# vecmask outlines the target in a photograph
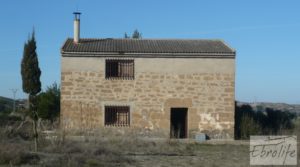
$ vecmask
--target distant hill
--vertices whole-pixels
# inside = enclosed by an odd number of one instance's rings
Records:
[[[11,102],[14,100],[6,97],[0,96],[0,100],[2,101],[6,101]]]
[[[13,99],[8,98],[0,96],[0,112],[7,111],[8,111],[12,110],[13,106]]]
[[[276,110],[287,111],[294,112],[298,114],[300,114],[300,105],[298,104],[293,104],[279,103],[275,103],[259,102],[253,103],[241,102],[237,102],[237,105],[241,105],[246,104],[250,105],[254,110],[263,110],[267,108],[271,108]]]
[[[11,111],[13,110],[13,99],[1,96],[0,97],[0,112]],[[20,109],[28,108],[28,104],[26,99],[17,99],[16,102],[16,108],[17,110]]]

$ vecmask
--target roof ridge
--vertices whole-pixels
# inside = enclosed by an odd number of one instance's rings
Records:
[[[173,41],[171,40],[178,41],[176,40],[183,41],[218,41],[223,42],[223,40],[221,39],[212,39],[196,38],[79,38],[82,40],[141,40],[139,41],[146,40],[160,40],[165,41],[163,40],[169,41],[167,40]],[[73,40],[73,38],[69,38],[66,40],[70,39],[68,40]]]

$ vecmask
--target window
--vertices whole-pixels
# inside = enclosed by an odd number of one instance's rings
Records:
[[[130,124],[130,110],[129,106],[105,106],[105,126],[129,126]]]
[[[115,59],[114,59],[107,59],[106,62],[106,79],[119,79],[117,78],[124,79],[134,79],[134,60]]]

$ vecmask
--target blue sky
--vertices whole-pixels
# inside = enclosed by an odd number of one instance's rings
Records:
[[[0,54],[1,58],[0,65],[0,96],[12,97],[11,88],[18,88],[17,98],[22,98],[26,96],[22,91],[22,85],[20,71],[20,65],[24,44],[33,28],[35,28],[40,66],[42,73],[41,78],[43,89],[55,82],[60,83],[60,48],[67,37],[73,37],[73,17],[72,12],[78,8],[83,14],[81,18],[81,37],[92,38],[122,38],[125,32],[131,33],[136,28],[142,32],[144,38],[179,38],[222,39],[237,50],[236,67],[236,100],[251,102],[256,101],[295,103],[300,104],[300,14],[300,1],[296,0],[283,1],[279,0],[224,1],[218,0],[110,0],[53,0],[49,1],[33,0],[0,0]]]

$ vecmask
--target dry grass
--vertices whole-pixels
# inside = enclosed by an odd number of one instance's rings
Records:
[[[190,142],[181,142],[174,140],[144,140],[133,137],[116,137],[108,139],[102,140],[90,140],[82,141],[66,140],[62,141],[60,140],[52,141],[46,140],[40,140],[40,148],[38,153],[32,153],[32,142],[14,138],[2,140],[0,148],[0,164],[13,165],[42,166],[68,166],[72,167],[81,166],[134,166],[212,166],[223,164],[219,159],[224,160],[233,166],[231,161],[233,157],[249,157],[242,155],[247,155],[248,147],[244,145],[237,145],[233,146],[226,144],[220,145],[206,144],[202,144]],[[229,148],[231,151],[226,153]]]
[[[33,154],[33,144],[32,139],[29,134],[30,128],[24,125],[24,129],[18,131],[5,127],[1,127],[0,132],[0,166],[42,166],[46,167],[55,166],[74,167],[81,166],[85,167],[100,166],[110,167],[120,166],[125,167],[133,166],[146,167],[150,166],[161,167],[193,166],[197,167],[201,166],[210,167],[224,166],[233,167],[249,166],[249,145],[245,142],[240,141],[222,142],[218,142],[196,143],[192,141],[174,140],[150,139],[145,138],[143,139],[137,138],[134,134],[130,136],[117,136],[109,138],[104,138],[103,134],[99,135],[94,134],[89,137],[80,138],[84,140],[78,141],[65,138],[63,134],[58,135],[57,137],[46,140],[44,135],[40,136],[39,152]],[[293,134],[299,134],[300,126],[297,126]],[[298,157],[300,157],[300,149],[298,143]],[[28,137],[24,138],[25,133]],[[300,124],[300,118],[298,123]]]

